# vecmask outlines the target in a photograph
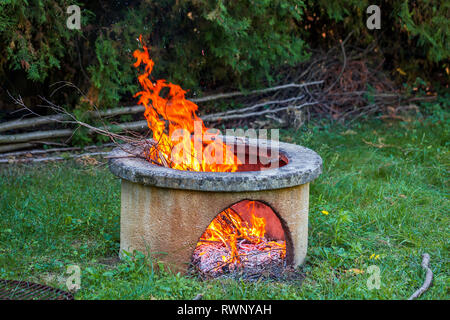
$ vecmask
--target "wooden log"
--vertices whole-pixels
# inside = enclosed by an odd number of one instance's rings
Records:
[[[7,147],[10,145],[0,146],[0,158],[13,157],[18,157],[23,156],[29,154],[33,155],[44,154],[59,152],[64,152],[82,150],[87,150],[100,149],[115,146],[117,145],[114,143],[106,143],[101,145],[94,145],[83,147],[63,147],[47,149],[38,149],[22,151],[14,152],[9,152],[1,153],[2,147]],[[36,142],[31,143],[25,143],[22,145],[28,145],[35,146],[41,144],[51,144],[51,142],[44,143]],[[19,147],[20,149],[25,148],[29,146]]]
[[[196,102],[202,102],[228,98],[245,95],[258,94],[290,88],[302,88],[308,86],[321,84],[325,81],[321,80],[320,81],[316,81],[305,83],[300,84],[292,83],[264,89],[255,90],[248,92],[235,92],[213,95],[194,99],[190,99],[191,101]]]
[[[303,108],[304,107],[308,106],[315,105],[318,103],[316,102],[307,102],[309,103],[304,103],[300,105],[281,107],[281,108],[262,110],[262,111],[239,114],[221,115],[216,115],[212,114],[206,118],[205,116],[205,120],[211,122],[229,120],[233,120],[254,117],[269,114],[271,114],[283,111],[290,109],[294,109],[298,110]]]
[[[283,100],[268,101],[256,104],[255,105],[243,108],[230,110],[229,111],[221,112],[207,115],[200,117],[205,121],[213,121],[232,114],[243,113],[255,110],[261,107],[272,105],[281,104],[283,104],[299,100],[303,98],[303,96],[298,96],[300,97],[295,97]]]
[[[0,153],[8,152],[11,151],[18,150],[35,147],[36,145],[37,144],[29,143],[19,143],[17,144],[11,144],[0,146]]]
[[[59,138],[70,137],[75,131],[71,129],[60,129],[62,130],[57,130],[41,131],[25,133],[10,135],[0,135],[0,144],[15,144],[18,142],[29,142],[42,139],[55,138]],[[143,120],[144,121],[139,121],[114,125],[110,125],[103,129],[113,130],[114,128],[118,128],[122,130],[130,130],[139,131],[143,130],[148,129],[147,121]],[[89,131],[90,135],[91,134],[95,133],[94,129]],[[8,151],[15,150],[6,148],[3,152]],[[23,145],[24,148],[31,146]]]
[[[59,161],[63,160],[81,158],[85,157],[98,156],[102,156],[107,155],[111,152],[91,152],[93,153],[73,154],[62,157],[49,157],[35,158],[13,159],[0,159],[0,164],[14,163],[31,162],[36,162],[55,161]]]
[[[65,115],[55,115],[51,116],[34,117],[27,119],[19,120],[15,120],[3,123],[0,123],[0,132],[12,130],[14,129],[33,128],[46,124],[48,124],[60,121],[68,120],[70,118]],[[132,106],[128,107],[118,108],[97,112],[89,112],[89,115],[93,117],[110,117],[118,115],[127,114],[132,114],[142,112],[145,110],[144,106]]]
[[[55,123],[53,122],[68,120],[68,116],[62,115],[56,115],[52,116],[35,117],[27,119],[19,120],[15,120],[3,123],[0,123],[0,132],[12,130],[17,129],[30,128],[34,128],[46,124]],[[97,112],[90,112],[91,116],[96,117],[109,117],[126,114],[132,114],[144,112],[146,107],[138,105],[140,106],[133,106],[120,108],[110,109],[105,111]]]
[[[141,105],[136,105],[134,106],[122,107],[111,109],[110,109],[103,111],[95,112],[91,112],[93,116],[102,117],[108,117],[126,114],[134,114],[138,113],[143,112],[145,111],[145,107]]]
[[[2,153],[0,153],[0,159],[1,158],[14,157],[18,157],[27,155],[32,154],[30,155],[45,154],[55,152],[63,152],[81,150],[81,148],[79,147],[66,147],[62,148],[42,149],[34,150],[30,150],[14,152]],[[1,152],[1,147],[3,146],[0,146],[0,152]],[[36,145],[34,144],[30,144],[34,146]]]
[[[36,141],[32,141],[23,143],[12,144],[0,145],[0,157],[4,157],[6,155],[17,153],[11,151],[26,149],[45,145],[48,146],[67,146],[66,144],[62,143],[58,143],[54,141]]]
[[[106,129],[121,128],[119,129],[125,130],[129,130],[140,131],[146,129],[148,129],[148,124],[146,120],[141,120],[143,121],[138,121],[127,123],[122,123],[114,125],[107,126]]]
[[[62,130],[41,131],[25,133],[10,135],[0,135],[0,144],[14,143],[21,142],[27,142],[35,140],[54,138],[70,137],[73,133],[73,130],[69,129],[60,129]]]
[[[23,128],[32,128],[45,124],[52,123],[56,121],[60,121],[68,119],[67,118],[67,116],[63,115],[52,115],[54,116],[40,117],[35,117],[27,119],[10,121],[8,122],[0,123],[0,132]]]

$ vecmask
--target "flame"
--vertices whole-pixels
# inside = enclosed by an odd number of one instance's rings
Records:
[[[133,66],[137,68],[144,67],[144,72],[137,77],[142,89],[134,95],[139,98],[138,103],[145,107],[144,115],[152,133],[155,144],[150,149],[145,151],[145,155],[148,160],[175,169],[182,170],[224,172],[235,172],[241,163],[230,147],[223,143],[220,137],[205,126],[202,120],[197,115],[198,106],[185,98],[186,91],[179,86],[162,79],[152,81],[151,76],[155,62],[149,57],[149,48],[143,43],[141,35],[139,39],[143,46],[143,50],[135,50],[133,56],[137,59]],[[286,247],[284,242],[268,241],[265,237],[266,220],[254,214],[255,201],[248,201],[251,216],[250,223],[243,221],[238,213],[231,208],[224,210],[213,220],[199,240],[197,247],[211,242],[223,244],[228,250],[228,256],[222,255],[222,261],[217,261],[217,269],[224,264],[240,264],[243,257],[241,253],[243,248],[249,248],[253,245],[259,245],[258,250],[265,251],[280,250],[283,258],[286,253]],[[202,251],[199,256],[205,255]]]
[[[148,47],[143,44],[142,35],[138,38],[143,45],[143,51],[135,49],[133,56],[137,59],[133,66],[138,68],[143,64],[145,72],[138,76],[138,80],[143,90],[136,93],[134,97],[139,97],[138,103],[146,107],[144,114],[157,146],[147,151],[145,155],[148,160],[176,169],[183,170],[220,172],[233,172],[237,170],[239,162],[232,149],[222,142],[218,136],[205,126],[202,120],[197,115],[198,106],[185,98],[186,91],[179,86],[162,79],[153,81],[150,77],[154,66],[154,61],[150,58]]]
[[[241,241],[240,246],[245,248],[247,244],[256,245],[264,242],[265,246],[262,250],[266,251],[277,250],[282,250],[282,257],[285,257],[286,251],[285,242],[280,243],[276,241],[267,241],[265,238],[265,232],[266,222],[264,218],[255,216],[255,201],[249,201],[247,205],[251,213],[250,223],[243,221],[238,212],[230,208],[226,209],[217,215],[207,228],[201,237],[197,245],[197,248],[205,244],[215,242],[219,242],[228,248],[229,256],[222,256],[222,261],[227,264],[241,264],[241,255],[238,249],[238,241]],[[205,254],[202,251],[200,255]]]

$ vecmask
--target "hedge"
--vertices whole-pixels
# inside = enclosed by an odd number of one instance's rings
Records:
[[[51,94],[49,85],[57,81],[71,81],[88,94],[81,99],[76,95],[65,96],[64,103],[70,108],[88,106],[94,103],[104,109],[129,99],[137,89],[136,72],[132,66],[132,53],[139,45],[137,39],[140,33],[152,48],[152,54],[156,64],[155,77],[167,79],[195,92],[213,90],[257,87],[275,80],[279,66],[293,65],[308,59],[310,47],[335,45],[337,40],[352,31],[355,45],[365,45],[371,41],[377,41],[381,52],[389,59],[387,66],[394,70],[399,67],[413,75],[426,69],[448,69],[449,47],[449,1],[379,1],[382,14],[382,30],[368,30],[365,25],[369,1],[345,0],[239,0],[229,1],[221,0],[101,1],[35,0],[2,0],[0,7],[0,77],[4,102],[6,90],[26,96]],[[81,6],[82,30],[70,30],[66,27],[67,7],[74,4]]]

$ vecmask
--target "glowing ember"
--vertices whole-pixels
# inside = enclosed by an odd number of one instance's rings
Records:
[[[258,267],[270,264],[273,262],[278,263],[284,259],[286,254],[286,248],[285,241],[269,241],[265,236],[265,230],[266,222],[264,218],[256,216],[254,211],[255,207],[255,201],[249,201],[247,205],[251,213],[251,219],[250,223],[243,221],[238,213],[231,208],[229,208],[220,213],[211,223],[201,237],[194,252],[194,263],[202,273],[216,275],[222,273],[227,270],[232,271],[240,267],[244,268],[249,267]]]
[[[137,77],[143,90],[136,93],[134,97],[139,97],[138,103],[145,106],[145,117],[153,135],[153,140],[158,144],[146,152],[146,156],[149,160],[175,169],[184,170],[222,172],[233,172],[237,170],[238,160],[231,149],[224,144],[217,136],[217,134],[206,128],[202,120],[195,114],[199,106],[185,98],[186,91],[179,86],[162,80],[151,81],[150,76],[155,62],[150,58],[147,46],[143,45],[143,51],[135,50],[133,56],[138,60],[133,64],[137,69],[142,63],[145,72]],[[142,35],[140,39],[142,44]]]

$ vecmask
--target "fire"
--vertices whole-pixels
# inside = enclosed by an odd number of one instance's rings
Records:
[[[145,156],[149,161],[180,170],[223,172],[235,172],[241,163],[230,147],[223,143],[218,135],[206,127],[201,119],[197,115],[198,106],[185,98],[186,91],[179,86],[162,79],[152,81],[151,76],[155,62],[149,57],[149,48],[143,44],[141,35],[139,40],[143,45],[143,50],[135,50],[133,56],[137,59],[133,66],[138,68],[142,65],[145,71],[137,77],[142,89],[134,95],[139,98],[138,103],[145,107],[144,115],[152,133],[155,144],[151,149],[145,151]],[[209,255],[203,249],[217,245],[221,245],[226,253],[220,256],[220,260],[215,268],[219,268],[225,265],[230,266],[242,265],[249,260],[251,255],[263,253],[266,260],[271,258],[272,253],[276,253],[279,258],[284,258],[286,253],[285,241],[268,241],[265,237],[266,220],[257,216],[254,211],[254,201],[248,201],[252,213],[250,223],[242,220],[239,213],[230,208],[223,211],[213,220],[198,242],[196,251],[202,259]]]
[[[225,265],[230,265],[237,266],[243,264],[247,260],[249,255],[253,255],[264,252],[269,254],[269,258],[272,251],[278,251],[280,257],[284,258],[286,254],[286,246],[284,241],[269,241],[265,238],[266,226],[266,222],[264,218],[255,216],[255,201],[249,201],[247,205],[251,213],[250,223],[244,222],[237,211],[229,208],[220,213],[211,223],[201,237],[195,249],[201,251],[197,254],[201,257],[207,252],[202,249],[208,248],[208,244],[216,243],[226,247],[227,255],[221,255],[221,263],[217,263],[216,270]]]
[[[133,56],[137,59],[133,66],[137,68],[144,65],[144,72],[138,76],[138,80],[143,90],[136,93],[134,97],[139,97],[138,103],[146,107],[144,114],[156,145],[146,152],[145,156],[150,161],[176,169],[183,170],[220,172],[233,172],[237,170],[239,162],[232,149],[222,142],[218,136],[205,126],[202,120],[197,115],[198,106],[185,98],[186,91],[179,86],[162,79],[158,80],[151,80],[151,75],[155,62],[150,58],[148,47],[143,44],[143,51],[135,49]],[[143,43],[141,35],[139,42]]]

